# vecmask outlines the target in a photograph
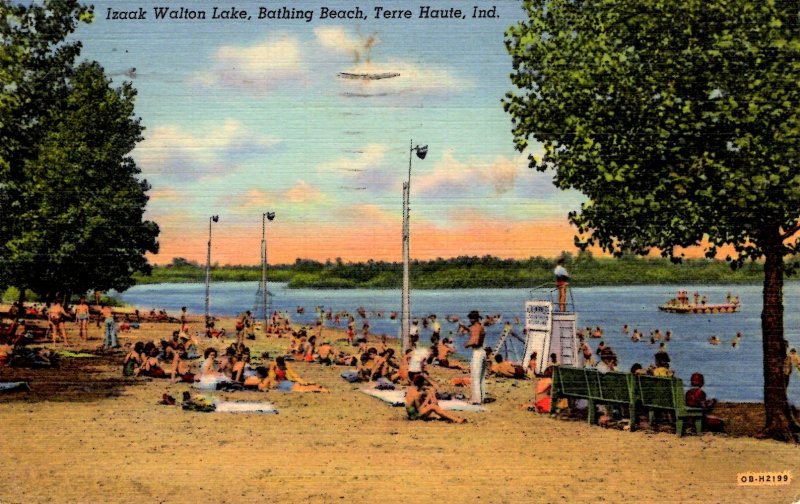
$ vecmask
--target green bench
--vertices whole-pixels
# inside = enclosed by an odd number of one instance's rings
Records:
[[[686,406],[682,379],[615,372],[601,373],[593,368],[577,368],[565,366],[554,366],[551,400],[554,408],[560,398],[585,399],[589,402],[588,419],[590,424],[596,423],[596,404],[616,404],[628,406],[630,410],[629,422],[630,430],[634,430],[637,418],[636,409],[647,408],[650,425],[654,424],[656,411],[666,411],[674,414],[676,421],[676,435],[682,436],[685,420],[693,421],[696,433],[701,434],[704,411],[699,408],[691,408]]]
[[[685,419],[693,421],[696,434],[701,434],[704,411],[700,408],[686,407],[682,380],[675,378],[644,376],[635,376],[637,397],[642,406],[648,409],[650,425],[654,424],[656,410],[672,412],[675,416],[676,422],[676,435],[682,436]]]
[[[555,366],[552,379],[551,398],[553,409],[560,398],[583,399],[588,400],[588,422],[592,424],[596,423],[596,404],[616,404],[628,406],[630,410],[630,429],[634,430],[635,424],[637,399],[635,393],[635,384],[631,373],[610,372],[603,374],[592,368],[578,368],[563,366]]]

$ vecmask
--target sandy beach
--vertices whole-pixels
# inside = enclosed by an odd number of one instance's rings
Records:
[[[0,502],[245,502],[261,499],[290,503],[299,502],[787,502],[800,501],[800,482],[779,486],[737,486],[737,472],[793,470],[797,479],[800,454],[798,446],[747,437],[762,425],[761,405],[719,405],[716,413],[728,423],[728,433],[678,436],[674,432],[627,431],[590,426],[584,421],[553,418],[528,411],[523,405],[532,398],[531,381],[487,378],[488,395],[496,399],[483,413],[460,413],[469,420],[464,425],[407,420],[405,412],[359,392],[366,384],[349,384],[338,376],[346,367],[293,363],[300,376],[325,386],[331,393],[210,392],[215,398],[239,401],[270,401],[280,410],[278,415],[187,412],[178,407],[157,404],[165,392],[179,399],[190,386],[146,378],[124,378],[121,373],[123,351],[82,358],[64,358],[60,369],[39,370],[0,368],[0,381],[28,380],[32,391],[0,394],[0,420],[5,434],[0,453],[5,475]],[[178,324],[144,323],[141,328],[121,335],[120,344],[167,338]],[[288,340],[260,335],[250,346],[254,354],[284,351]],[[101,343],[101,330],[91,326],[91,342],[79,344],[76,331],[70,326],[71,351],[94,351]],[[434,376],[444,389],[469,393],[446,384],[460,372],[437,368]],[[343,337],[343,332],[325,329],[324,337],[334,340]],[[223,320],[221,326],[232,328],[233,320]]]

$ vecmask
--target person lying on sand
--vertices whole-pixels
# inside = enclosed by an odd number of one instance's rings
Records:
[[[521,366],[515,365],[509,361],[504,360],[502,355],[498,353],[494,357],[495,362],[490,366],[490,372],[496,375],[504,377],[521,379],[525,378],[525,370]]]
[[[465,423],[466,419],[454,415],[441,408],[436,398],[435,389],[429,386],[426,378],[420,374],[415,376],[411,387],[407,390],[405,398],[405,404],[407,416],[410,420],[428,419],[430,415],[435,414],[439,417],[450,422],[457,423]]]
[[[270,367],[268,376],[275,384],[275,388],[282,391],[305,392],[330,392],[321,386],[305,380],[298,375],[285,361],[280,355]]]

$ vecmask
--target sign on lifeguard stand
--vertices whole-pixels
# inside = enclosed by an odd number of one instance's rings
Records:
[[[556,353],[559,364],[575,366],[578,362],[577,349],[578,351],[576,328],[577,317],[575,313],[553,312],[553,303],[549,301],[526,301],[525,334],[526,334],[523,367],[528,368],[532,352],[537,352],[537,358],[535,372],[541,375],[549,364],[551,354]]]

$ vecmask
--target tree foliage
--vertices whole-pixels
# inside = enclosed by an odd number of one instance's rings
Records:
[[[518,89],[506,95],[504,106],[511,116],[517,149],[525,150],[533,139],[542,143],[543,155],[531,161],[531,168],[555,170],[555,184],[562,189],[577,188],[589,198],[570,218],[580,234],[579,245],[597,245],[618,255],[627,252],[643,254],[656,247],[663,256],[680,260],[682,247],[704,246],[710,258],[724,245],[736,251],[729,259],[735,267],[748,259],[765,258],[764,316],[765,400],[767,407],[767,434],[787,439],[791,420],[780,368],[783,359],[782,284],[786,266],[784,256],[798,252],[797,230],[800,217],[800,167],[798,155],[800,121],[800,23],[796,3],[775,1],[723,0],[531,0],[523,2],[530,19],[507,30],[507,46],[513,58],[512,82]]]
[[[76,63],[81,43],[64,41],[80,22],[91,18],[91,10],[73,1],[55,0],[31,5],[3,5],[4,15],[0,20],[2,72],[6,79],[0,94],[0,201],[2,205],[0,281],[45,294],[128,288],[133,282],[133,273],[150,271],[144,253],[157,251],[158,226],[143,219],[149,185],[137,176],[141,173],[129,154],[141,138],[142,126],[134,114],[135,89],[127,82],[115,90],[98,62]]]

